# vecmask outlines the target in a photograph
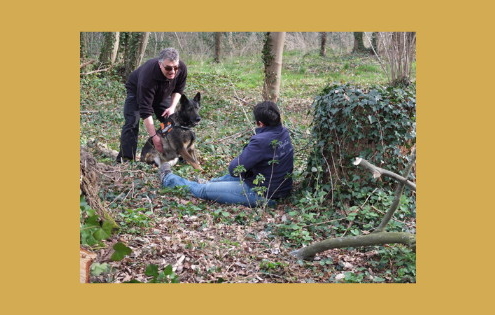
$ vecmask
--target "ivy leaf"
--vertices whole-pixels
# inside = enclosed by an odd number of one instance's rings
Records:
[[[163,273],[164,275],[168,276],[172,275],[173,271],[173,269],[172,265],[168,264],[170,265],[168,265],[164,268]]]
[[[111,259],[113,261],[118,261],[122,260],[125,256],[130,254],[132,251],[132,249],[131,249],[120,242],[117,242],[113,247],[113,249],[116,251],[112,254]]]
[[[98,276],[105,272],[108,272],[110,269],[110,267],[107,262],[102,264],[98,263],[93,263],[91,266],[91,275]]]
[[[159,273],[158,268],[158,266],[153,264],[148,264],[145,271],[145,275],[148,276],[157,277]]]
[[[102,228],[106,233],[111,234],[112,230],[114,226],[111,221],[106,220],[106,221],[103,222]]]
[[[93,233],[93,237],[97,240],[104,240],[110,237],[110,234],[105,231],[104,229],[100,228]]]

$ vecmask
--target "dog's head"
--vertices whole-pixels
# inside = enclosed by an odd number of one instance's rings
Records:
[[[193,127],[197,125],[201,119],[199,115],[200,102],[201,96],[199,91],[194,98],[190,101],[184,94],[181,96],[180,103],[176,112],[176,117],[177,121],[181,126],[188,127]]]

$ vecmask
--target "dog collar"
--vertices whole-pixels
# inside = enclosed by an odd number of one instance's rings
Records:
[[[167,122],[166,127],[164,123],[160,123],[161,130],[160,130],[163,135],[167,134],[168,133],[173,130],[173,124],[172,126],[171,122]]]

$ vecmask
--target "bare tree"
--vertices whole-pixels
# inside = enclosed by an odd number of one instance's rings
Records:
[[[280,89],[282,62],[282,57],[286,32],[268,32],[266,35],[262,55],[265,68],[265,77],[262,95],[264,100],[269,100],[275,102],[278,100]]]
[[[381,47],[380,51],[377,50],[377,47],[372,45],[372,47],[377,57],[382,68],[388,77],[389,83],[393,86],[402,85],[406,85],[410,83],[410,77],[415,56],[416,32],[381,32],[377,34],[378,42]],[[370,42],[373,40],[367,38]]]

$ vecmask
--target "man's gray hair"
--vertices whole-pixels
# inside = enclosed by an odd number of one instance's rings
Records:
[[[162,62],[166,59],[168,59],[172,61],[178,61],[179,59],[179,52],[174,48],[165,48],[165,49],[161,51],[159,57],[159,61]]]

